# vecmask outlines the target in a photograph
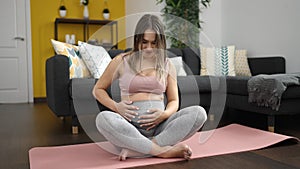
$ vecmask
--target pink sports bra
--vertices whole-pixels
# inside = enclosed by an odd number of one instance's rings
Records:
[[[158,94],[159,95],[164,93],[166,89],[166,85],[159,81],[156,77],[157,76],[145,76],[134,73],[132,69],[130,67],[125,57],[123,58],[124,62],[124,70],[123,74],[119,79],[119,85],[121,92],[121,96],[131,95],[132,94],[141,92],[148,93]]]

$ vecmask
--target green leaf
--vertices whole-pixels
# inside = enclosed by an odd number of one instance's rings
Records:
[[[199,13],[203,12],[200,11],[199,4],[200,3],[207,8],[212,0],[156,0],[158,4],[165,2],[166,6],[162,9],[164,20],[166,24],[166,35],[167,39],[169,39],[171,43],[171,47],[183,48],[187,46],[194,47],[198,47],[199,43],[199,36],[201,28],[201,23],[204,23],[199,20]],[[187,22],[180,21],[181,19],[174,17],[169,16],[173,15],[189,21]]]

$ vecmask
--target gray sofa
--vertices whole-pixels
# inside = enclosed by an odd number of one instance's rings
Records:
[[[200,57],[199,50],[193,50],[189,48],[182,49],[172,48],[167,50],[169,51],[169,57],[181,56],[185,64],[185,69],[188,75],[178,77],[178,82],[180,98],[180,108],[195,104],[203,106],[207,111],[209,113],[215,114],[220,119],[223,113],[224,109],[235,109],[243,111],[247,111],[266,114],[269,118],[268,123],[269,129],[274,128],[274,116],[278,114],[296,113],[300,113],[300,109],[298,105],[300,102],[300,87],[296,86],[289,87],[283,97],[282,105],[278,111],[274,111],[268,108],[260,107],[248,103],[247,98],[247,81],[250,77],[225,77],[203,76],[199,76],[200,72]],[[55,55],[46,60],[46,86],[47,102],[49,107],[57,117],[61,117],[72,116],[72,121],[73,133],[77,133],[77,128],[79,124],[73,103],[72,88],[74,81],[78,82],[87,80],[91,83],[95,83],[97,79],[69,79],[69,62],[67,57],[62,55]],[[248,60],[252,75],[263,74],[285,73],[285,62],[284,57],[276,57],[254,58],[248,58]],[[108,51],[112,58],[125,51],[117,49]],[[98,105],[100,110],[105,109],[105,107],[98,103]],[[297,94],[294,94],[295,90]]]

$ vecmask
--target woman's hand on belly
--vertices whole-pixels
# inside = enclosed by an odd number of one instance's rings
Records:
[[[139,108],[133,105],[131,105],[132,103],[132,101],[128,101],[124,100],[120,102],[115,104],[118,113],[122,116],[129,121],[131,121],[131,119],[138,115],[138,113],[134,111],[139,109]]]
[[[140,126],[143,127],[148,127],[147,130],[149,130],[157,126],[163,121],[166,119],[164,112],[165,111],[161,111],[163,110],[152,108],[154,109],[150,109],[146,112],[148,112],[148,114],[146,114],[139,116],[138,124],[139,122],[140,124]]]

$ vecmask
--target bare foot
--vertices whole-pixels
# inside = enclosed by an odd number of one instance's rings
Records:
[[[121,161],[125,161],[127,157],[132,157],[134,158],[143,157],[146,155],[132,150],[126,149],[122,149],[121,153],[119,155],[119,160]]]
[[[157,155],[159,157],[166,158],[179,157],[183,158],[187,160],[189,160],[192,154],[192,151],[188,145],[184,144],[180,144],[178,145],[173,146],[169,147],[166,147],[166,151],[162,153]]]

